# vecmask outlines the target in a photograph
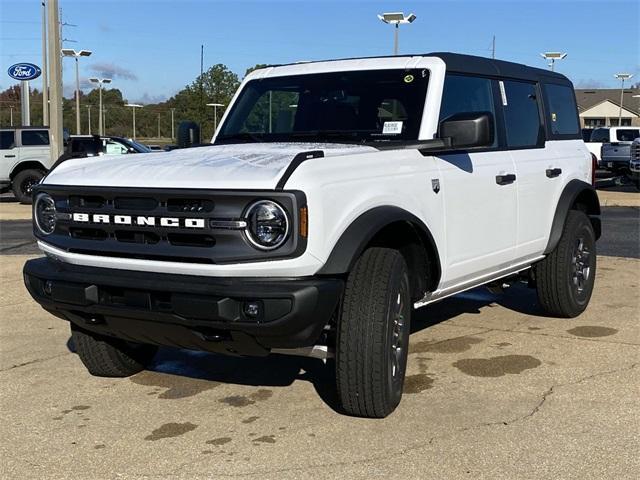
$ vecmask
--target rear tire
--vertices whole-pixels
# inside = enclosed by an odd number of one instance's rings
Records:
[[[369,248],[357,261],[347,280],[338,323],[336,347],[336,374],[338,395],[345,411],[351,415],[374,418],[383,418],[393,412],[401,400],[408,353],[411,308],[408,270],[403,256],[396,250],[384,248]]]
[[[91,375],[102,377],[127,377],[142,371],[151,362],[157,351],[157,346],[130,343],[123,340],[105,336],[84,330],[72,323],[71,328],[72,336],[76,351],[85,366]]]
[[[28,204],[32,202],[32,188],[39,183],[44,176],[44,172],[36,169],[26,169],[16,174],[12,181],[12,188],[15,198],[21,203]]]
[[[536,287],[539,301],[546,313],[557,317],[572,318],[578,316],[586,309],[593,291],[596,271],[596,243],[594,229],[587,215],[583,211],[570,210],[568,214],[560,240],[553,252],[535,266]]]

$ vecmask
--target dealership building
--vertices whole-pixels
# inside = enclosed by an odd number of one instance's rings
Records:
[[[600,126],[618,126],[618,121],[620,114],[620,89],[576,89],[576,96],[581,124],[583,128],[594,128]],[[631,88],[624,91],[621,119],[621,126],[640,126],[640,88]]]

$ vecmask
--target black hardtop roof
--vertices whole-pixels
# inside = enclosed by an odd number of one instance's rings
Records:
[[[496,76],[525,80],[542,81],[557,83],[570,83],[568,78],[558,73],[543,69],[532,67],[522,64],[476,56],[446,52],[434,52],[423,55],[441,58],[447,66],[447,70],[462,73]]]
[[[445,62],[447,70],[452,72],[501,77],[542,82],[571,84],[570,80],[563,75],[552,71],[528,66],[523,64],[477,56],[448,52],[434,52],[418,54],[408,54],[398,55],[402,57],[438,57]],[[301,62],[277,65],[268,65],[268,67],[277,67],[302,63],[314,63],[375,58],[392,58],[396,56],[375,56],[371,57],[356,57],[315,61],[311,62]]]

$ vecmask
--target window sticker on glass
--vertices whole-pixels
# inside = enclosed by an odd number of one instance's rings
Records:
[[[499,85],[502,101],[503,106],[507,106],[508,104],[505,88],[504,83],[503,81],[499,81]]]
[[[398,134],[402,133],[402,129],[403,123],[402,121],[387,121],[385,122],[384,122],[382,134]]]

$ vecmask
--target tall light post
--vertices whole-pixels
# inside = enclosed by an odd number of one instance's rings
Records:
[[[57,160],[62,154],[64,149],[63,134],[62,101],[61,50],[59,17],[58,0],[47,0],[47,13],[48,67],[49,73],[48,77],[50,85],[49,98],[50,98],[49,109],[50,150],[52,160]]]
[[[403,12],[393,12],[389,13],[385,13],[377,15],[380,20],[385,23],[389,24],[394,25],[394,55],[398,55],[398,33],[400,24],[409,24],[416,20],[416,15],[412,13],[406,16],[405,16]]]
[[[42,108],[43,116],[42,126],[49,126],[49,120],[48,81],[47,56],[47,27],[46,8],[46,4],[44,0],[41,3],[42,9],[41,13],[42,19],[42,98],[43,104]]]
[[[217,108],[219,107],[223,107],[226,105],[219,103],[207,103],[206,105],[214,108],[214,136],[217,130]]]
[[[555,61],[559,60],[563,60],[567,55],[567,53],[557,52],[545,52],[540,54],[542,58],[543,58],[548,61],[549,61],[548,66],[549,66],[551,71],[554,71]]]
[[[623,105],[624,88],[624,84],[625,80],[631,79],[633,76],[633,74],[625,73],[619,73],[614,75],[614,77],[620,80],[621,80],[621,87],[620,102],[619,109],[618,126],[622,126],[621,124]]]
[[[91,105],[86,105],[88,113],[88,135],[90,135],[92,134],[91,129]]]
[[[124,106],[132,108],[133,132],[132,139],[135,140],[136,138],[136,114],[135,112],[137,108],[142,108],[142,105],[138,104],[133,104],[129,103]]]
[[[111,83],[112,79],[104,78],[101,79],[93,77],[89,78],[89,82],[98,84],[99,92],[99,135],[103,136],[105,135],[104,131],[103,120],[103,111],[102,94],[103,84],[107,84]]]
[[[175,131],[174,116],[175,108],[171,108],[171,134],[172,142],[175,138]]]
[[[71,57],[75,58],[76,84],[76,132],[79,136],[81,134],[80,111],[80,92],[79,69],[79,64],[78,59],[81,57],[87,57],[91,55],[93,51],[85,50],[81,50],[77,51],[73,49],[62,49],[61,51],[63,56],[67,57]]]

